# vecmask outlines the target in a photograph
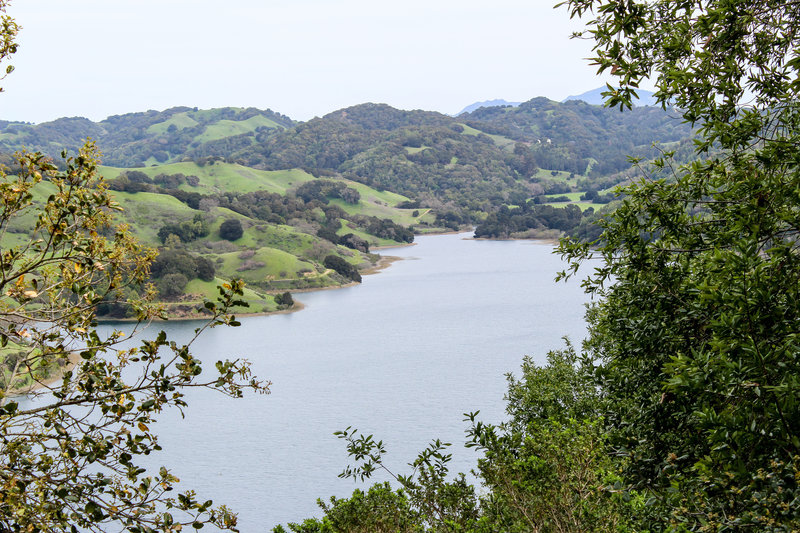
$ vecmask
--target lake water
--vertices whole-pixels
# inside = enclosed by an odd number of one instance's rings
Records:
[[[550,244],[530,241],[475,241],[464,234],[418,237],[416,245],[381,252],[404,258],[378,274],[366,276],[361,286],[295,295],[307,308],[292,314],[243,318],[240,328],[218,328],[205,333],[193,350],[210,371],[218,358],[243,356],[251,360],[256,374],[273,382],[271,395],[251,395],[236,401],[208,391],[191,391],[185,420],[175,413],[165,413],[156,427],[164,450],[154,460],[170,467],[187,488],[194,488],[201,498],[228,505],[239,513],[242,533],[269,531],[276,524],[320,515],[315,499],[350,495],[355,483],[336,478],[348,461],[344,444],[331,434],[350,425],[383,440],[389,450],[385,462],[398,473],[408,472],[407,464],[435,437],[453,443],[452,471],[469,471],[476,461],[476,452],[464,449],[464,412],[481,410],[480,420],[499,423],[504,415],[505,373],[517,372],[524,354],[544,363],[548,350],[564,347],[563,335],[578,343],[585,335],[583,316],[586,297],[576,281],[555,284],[554,275],[564,267]],[[186,338],[198,324],[194,322],[170,322],[151,326],[153,333],[163,328],[175,339]]]

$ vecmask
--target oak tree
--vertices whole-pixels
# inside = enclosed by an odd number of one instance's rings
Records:
[[[143,322],[158,316],[159,310],[147,302],[152,291],[138,291],[147,277],[154,252],[139,245],[124,225],[114,226],[112,215],[118,208],[97,171],[97,152],[90,143],[75,157],[66,159],[66,170],[60,171],[40,154],[22,154],[15,175],[0,173],[0,232],[3,244],[0,259],[0,351],[2,374],[0,393],[0,529],[7,531],[106,531],[113,527],[135,531],[178,531],[189,524],[198,527],[209,522],[226,529],[235,529],[236,516],[223,506],[214,508],[211,501],[200,501],[192,491],[172,494],[178,479],[166,468],[148,473],[138,459],[160,449],[152,424],[165,408],[186,408],[182,390],[203,386],[237,398],[247,389],[268,393],[268,384],[252,378],[247,361],[218,361],[213,376],[205,377],[201,362],[191,354],[191,344],[206,327],[239,324],[227,312],[230,307],[241,304],[242,283],[235,280],[221,287],[218,301],[205,303],[210,319],[187,344],[172,343],[162,331],[155,337],[121,345],[123,334],[117,330],[105,336],[97,330],[96,307],[123,299],[135,310],[139,325],[133,327],[134,338]],[[8,233],[31,224],[26,237]]]
[[[588,18],[585,35],[595,41],[594,62],[616,79],[608,92],[608,105],[630,106],[637,87],[648,79],[657,87],[656,97],[663,106],[674,106],[686,121],[698,126],[697,162],[681,167],[673,164],[669,152],[654,162],[656,170],[671,169],[670,178],[650,179],[648,166],[642,166],[643,179],[623,190],[628,195],[617,210],[605,218],[598,253],[603,262],[586,286],[602,298],[590,314],[591,337],[589,347],[599,364],[599,383],[606,396],[606,421],[616,453],[627,460],[624,477],[629,490],[647,494],[650,512],[640,514],[640,527],[658,530],[731,530],[786,531],[800,528],[800,346],[797,341],[800,318],[800,262],[797,237],[800,230],[800,105],[800,5],[793,1],[566,0],[571,15]],[[575,266],[594,253],[587,244],[564,243],[562,250]]]

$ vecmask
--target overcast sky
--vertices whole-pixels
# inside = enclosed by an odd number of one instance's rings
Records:
[[[590,42],[568,38],[578,27],[563,8],[552,9],[557,0],[406,0],[398,3],[367,0],[13,0],[8,10],[23,28],[19,37],[20,49],[11,62],[17,69],[1,83],[5,90],[0,96],[0,119],[41,122],[64,116],[84,116],[97,121],[110,115],[183,105],[204,108],[227,106],[269,108],[301,121],[362,102],[383,102],[402,109],[422,109],[453,113],[474,102],[498,98],[521,102],[540,95],[559,100],[603,85],[585,58],[590,55]]]

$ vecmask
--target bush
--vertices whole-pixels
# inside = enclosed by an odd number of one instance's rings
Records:
[[[255,270],[266,266],[264,262],[252,260],[244,260],[241,264],[236,270],[240,272],[251,270]]]
[[[369,243],[365,240],[359,237],[352,233],[348,233],[339,239],[339,244],[340,244],[349,248],[360,251],[364,253],[369,253]]]
[[[238,219],[226,219],[221,225],[219,231],[220,238],[230,241],[235,241],[242,237],[243,233],[243,229],[241,223]]]
[[[215,277],[215,265],[207,258],[201,256],[195,258],[196,274],[198,278],[204,281],[213,281]]]

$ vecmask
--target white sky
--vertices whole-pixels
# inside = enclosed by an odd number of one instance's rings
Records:
[[[110,115],[182,105],[203,108],[234,106],[268,108],[300,121],[348,106],[366,102],[381,102],[403,109],[422,109],[453,113],[474,102],[498,98],[517,102],[544,95],[556,101],[603,85],[586,59],[592,43],[568,38],[578,27],[564,8],[552,9],[557,0],[407,0],[395,3],[367,0],[13,0],[7,12],[23,27],[19,37],[20,50],[10,61],[17,69],[0,84],[0,119],[42,122],[64,116],[84,116],[97,121]]]

